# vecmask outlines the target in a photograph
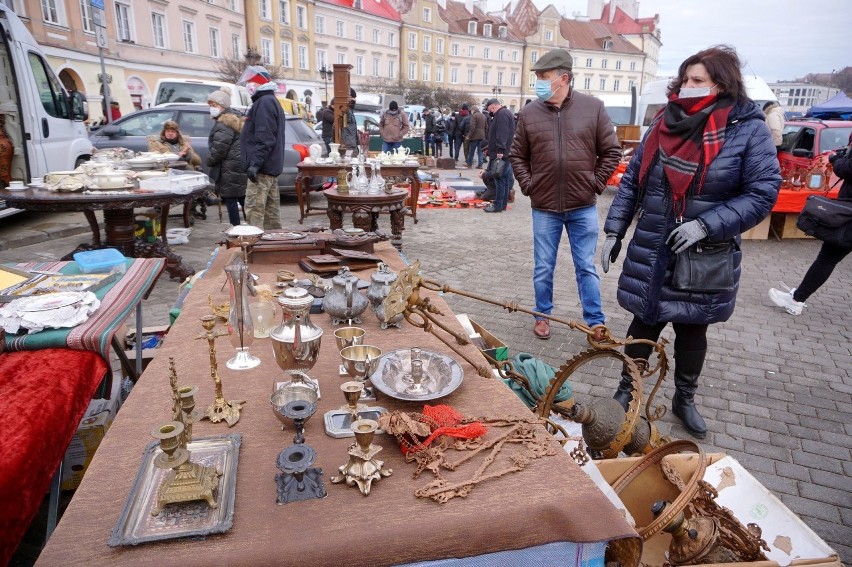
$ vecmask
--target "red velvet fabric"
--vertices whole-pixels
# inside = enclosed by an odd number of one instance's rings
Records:
[[[107,371],[107,365],[101,356],[94,352],[65,349],[46,349],[34,351],[0,353],[0,565],[6,565],[38,510],[67,447],[97,387]]]

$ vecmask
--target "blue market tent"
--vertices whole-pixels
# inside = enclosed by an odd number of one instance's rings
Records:
[[[806,116],[824,119],[835,119],[848,120],[852,119],[852,100],[844,92],[840,92],[830,99],[823,103],[812,107],[807,111]]]

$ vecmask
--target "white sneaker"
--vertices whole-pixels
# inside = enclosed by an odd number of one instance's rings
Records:
[[[775,288],[770,288],[769,293],[769,297],[775,305],[784,308],[789,314],[797,316],[801,314],[803,309],[807,305],[803,302],[798,302],[793,297],[796,288],[791,289],[782,282],[781,285],[788,291],[782,291]]]

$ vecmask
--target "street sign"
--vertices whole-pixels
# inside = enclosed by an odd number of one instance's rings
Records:
[[[107,31],[105,27],[97,26],[95,27],[96,37],[96,43],[99,48],[107,48],[108,44]]]
[[[92,19],[95,26],[102,27],[106,27],[106,23],[104,11],[100,9],[92,9]]]
[[[105,10],[105,5],[104,0],[90,0],[90,5],[94,8],[101,10]]]

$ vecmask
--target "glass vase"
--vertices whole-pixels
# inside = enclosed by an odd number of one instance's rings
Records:
[[[234,370],[245,370],[253,368],[260,364],[260,359],[250,354],[249,347],[254,339],[252,318],[249,308],[247,279],[251,277],[248,265],[238,258],[224,268],[230,287],[230,309],[227,327],[231,342],[236,350],[236,355],[225,363],[228,368]]]

